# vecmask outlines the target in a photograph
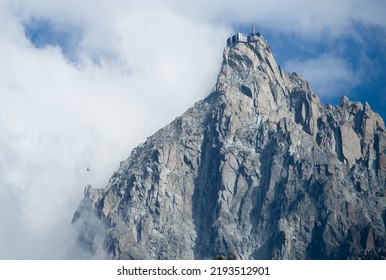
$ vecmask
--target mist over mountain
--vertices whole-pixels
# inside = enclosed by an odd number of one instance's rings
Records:
[[[231,256],[241,259],[311,259],[386,258],[386,134],[383,120],[367,103],[353,102],[344,96],[338,106],[323,105],[309,83],[296,73],[287,73],[277,64],[267,41],[257,32],[247,36],[237,34],[229,39],[223,53],[223,62],[213,92],[133,150],[129,158],[121,163],[105,188],[97,190],[90,185],[86,187],[83,199],[74,216],[73,225],[79,231],[78,246],[82,249],[84,258],[131,259],[208,259]]]

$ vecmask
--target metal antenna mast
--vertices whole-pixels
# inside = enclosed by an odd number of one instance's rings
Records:
[[[252,34],[255,34],[255,24],[253,21],[252,26]]]

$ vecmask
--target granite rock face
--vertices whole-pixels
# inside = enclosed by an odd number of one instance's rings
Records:
[[[359,258],[370,255],[374,258],[384,258],[386,246],[386,133],[382,118],[371,110],[370,105],[349,101],[345,96],[339,106],[323,105],[306,80],[296,74],[285,73],[276,63],[267,42],[261,37],[255,42],[238,44],[224,49],[222,67],[214,90],[206,99],[196,103],[192,108],[138,146],[114,174],[104,189],[85,188],[85,196],[74,216],[74,225],[79,228],[79,244],[87,256],[112,259],[210,259],[231,254],[240,259],[336,259]]]

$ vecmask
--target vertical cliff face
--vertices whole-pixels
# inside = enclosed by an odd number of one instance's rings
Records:
[[[214,92],[134,149],[131,155],[112,176],[105,189],[94,189],[89,185],[85,190],[85,196],[74,216],[74,223],[79,229],[79,244],[90,257],[122,259],[208,259],[231,254],[241,259],[318,259],[381,258],[385,256],[386,244],[386,136],[383,120],[369,106],[343,98],[339,106],[322,105],[306,80],[294,73],[285,73],[276,63],[267,42],[260,36],[256,42],[241,43],[225,48],[223,63]]]

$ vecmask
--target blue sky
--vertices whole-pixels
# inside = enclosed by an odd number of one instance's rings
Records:
[[[332,56],[345,62],[345,66],[353,72],[354,76],[342,77],[337,81],[341,83],[341,87],[337,85],[327,89],[317,86],[322,82],[328,82],[328,80],[317,81],[317,77],[310,76],[309,79],[312,86],[315,81],[315,89],[324,103],[338,104],[342,95],[347,95],[351,100],[355,101],[368,102],[374,111],[386,118],[386,83],[385,79],[386,67],[385,30],[378,26],[367,26],[360,23],[353,23],[355,34],[344,34],[338,38],[328,38],[328,34],[320,40],[316,40],[310,41],[306,38],[298,38],[292,34],[272,34],[268,32],[265,36],[270,43],[278,63],[284,66],[287,71],[295,71],[299,72],[307,78],[307,69],[302,69],[301,65],[292,65],[291,61],[298,61],[302,62],[311,60],[314,58]],[[317,64],[312,65],[317,68]],[[299,66],[298,70],[295,66]]]
[[[386,55],[386,2],[379,0],[358,1],[258,0],[185,1],[173,0],[158,1],[110,0],[0,0],[0,175],[0,258],[65,258],[77,256],[73,244],[75,236],[70,221],[88,183],[98,188],[105,186],[121,160],[126,159],[132,149],[161,127],[168,123],[211,92],[216,81],[227,37],[238,31],[249,33],[252,21],[270,44],[277,62],[287,71],[295,71],[305,77],[324,102],[336,104],[344,94],[352,100],[368,101],[373,109],[386,118],[386,94],[385,81]],[[85,170],[90,165],[91,173]]]
[[[25,37],[38,49],[46,48],[51,46],[54,47],[59,47],[64,57],[66,57],[68,60],[76,62],[79,58],[77,56],[77,48],[79,48],[79,42],[82,38],[82,32],[77,26],[73,26],[70,24],[59,24],[52,20],[43,17],[41,18],[36,18],[32,17],[23,22],[23,28],[25,33]]]
[[[329,36],[328,31],[319,38],[300,36],[296,33],[278,32],[263,26],[259,29],[270,44],[277,62],[288,72],[298,72],[306,78],[325,104],[339,104],[341,97],[345,95],[353,101],[368,102],[373,110],[378,113],[385,119],[386,115],[386,34],[385,29],[378,25],[368,25],[352,21],[352,33],[343,34],[338,37]],[[237,26],[234,28],[249,34],[251,26]],[[341,74],[342,66],[345,71]],[[330,69],[335,66],[339,69]]]

